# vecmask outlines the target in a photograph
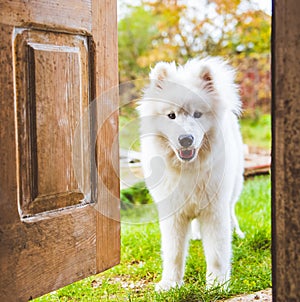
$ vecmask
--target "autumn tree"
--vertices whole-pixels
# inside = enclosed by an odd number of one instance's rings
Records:
[[[123,81],[146,77],[150,66],[161,60],[168,61],[174,60],[180,64],[184,63],[187,59],[198,56],[217,55],[225,57],[236,67],[241,71],[238,75],[238,80],[241,85],[242,96],[246,107],[252,107],[260,100],[268,100],[270,96],[269,56],[270,50],[270,29],[271,17],[257,8],[252,0],[208,0],[192,2],[193,4],[186,5],[184,1],[170,0],[159,1],[155,0],[143,0],[139,6],[129,7],[128,14],[119,23],[119,45],[120,79]]]
[[[139,64],[139,59],[144,56],[152,48],[154,37],[159,36],[159,30],[157,26],[158,18],[148,9],[143,5],[139,6],[134,6],[128,7],[129,11],[128,15],[126,17],[119,21],[118,28],[119,59],[120,80],[122,82],[135,79],[143,76],[146,72],[141,64]]]

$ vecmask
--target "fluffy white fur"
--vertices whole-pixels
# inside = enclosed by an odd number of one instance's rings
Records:
[[[231,248],[232,232],[235,227],[239,236],[243,236],[235,216],[234,207],[242,188],[243,180],[243,147],[237,119],[241,106],[234,80],[234,71],[220,58],[192,59],[183,66],[178,66],[174,63],[159,62],[150,72],[150,85],[146,89],[138,109],[141,117],[141,135],[142,163],[147,185],[158,207],[160,221],[163,268],[162,280],[156,286],[156,290],[168,290],[183,283],[185,261],[189,240],[202,238],[207,265],[206,281],[208,287],[215,285],[228,285],[231,268]]]

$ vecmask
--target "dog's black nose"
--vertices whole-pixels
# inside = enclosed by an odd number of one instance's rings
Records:
[[[191,146],[193,144],[194,138],[192,135],[188,134],[186,135],[180,135],[178,138],[178,140],[181,146],[186,148]]]

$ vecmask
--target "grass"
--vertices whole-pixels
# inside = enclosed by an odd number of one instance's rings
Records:
[[[154,284],[161,279],[160,238],[159,226],[157,221],[142,224],[122,223],[121,260],[121,264],[107,271],[72,284],[35,300],[35,302],[54,301],[173,301],[217,301],[237,294],[248,293],[271,287],[271,229],[270,206],[270,176],[260,176],[246,181],[242,195],[236,209],[241,228],[246,234],[246,239],[240,239],[234,236],[233,243],[233,259],[231,284],[229,292],[223,292],[216,288],[209,291],[205,289],[205,261],[202,248],[201,241],[191,241],[189,257],[187,261],[185,277],[185,285],[179,289],[174,289],[169,292],[159,294],[154,291]],[[124,221],[133,214],[125,207],[122,213]]]
[[[263,114],[258,116],[255,118],[244,118],[240,120],[241,130],[243,138],[244,143],[250,146],[264,149],[269,150],[271,149],[271,114]]]

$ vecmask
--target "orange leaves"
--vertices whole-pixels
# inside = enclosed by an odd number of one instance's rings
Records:
[[[270,64],[269,60],[270,46],[271,17],[257,8],[252,0],[207,0],[204,6],[195,1],[191,2],[172,0],[145,0],[138,6],[129,8],[129,12],[125,18],[119,22],[119,52],[120,80],[124,81],[139,78],[145,78],[149,71],[149,67],[159,61],[175,61],[183,64],[187,59],[198,56],[215,55],[222,56],[231,60],[238,70],[238,81],[241,86],[242,96],[244,103],[244,107],[254,108],[257,104],[267,104],[270,99]],[[188,3],[188,6],[181,3]]]

